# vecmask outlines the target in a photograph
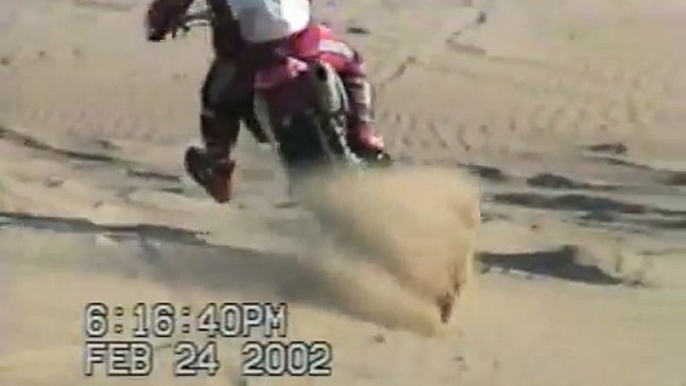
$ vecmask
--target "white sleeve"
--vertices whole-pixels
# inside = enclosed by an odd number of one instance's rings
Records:
[[[244,39],[253,42],[261,42],[283,38],[302,31],[306,28],[310,21],[311,15],[311,9],[310,0],[226,0],[232,11],[234,16],[238,23]]]

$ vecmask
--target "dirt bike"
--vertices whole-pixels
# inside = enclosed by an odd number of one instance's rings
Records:
[[[350,107],[346,91],[340,77],[332,66],[322,61],[287,57],[283,63],[258,72],[255,77],[254,109],[257,119],[280,157],[289,175],[295,178],[302,173],[325,167],[347,167],[388,166],[391,162],[390,156],[384,152],[372,154],[356,154],[348,143],[346,134]]]

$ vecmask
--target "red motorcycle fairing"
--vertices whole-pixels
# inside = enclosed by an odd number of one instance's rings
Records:
[[[316,104],[316,95],[309,74],[311,64],[293,57],[289,57],[284,64],[276,65],[257,72],[254,79],[256,96],[260,97],[266,104],[270,121],[273,130],[279,130],[282,120]]]
[[[255,91],[263,92],[277,87],[282,84],[293,81],[301,74],[308,71],[308,63],[293,57],[287,57],[285,64],[275,65],[257,72],[255,76]]]

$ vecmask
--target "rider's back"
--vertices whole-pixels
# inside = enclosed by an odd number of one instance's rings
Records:
[[[278,60],[274,52],[277,47],[294,46],[296,51],[308,51],[317,43],[317,34],[307,29],[311,26],[311,0],[207,0],[214,16],[213,27],[213,45],[217,56],[230,58],[238,63],[239,67],[248,68],[261,67],[265,64]],[[287,51],[295,50],[291,47]]]
[[[311,12],[310,0],[226,0],[231,8],[234,18],[238,21],[241,34],[244,39],[252,43],[261,43],[283,39],[301,32],[306,29],[310,22]]]

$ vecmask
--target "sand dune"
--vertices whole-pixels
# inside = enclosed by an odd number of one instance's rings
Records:
[[[206,341],[200,332],[153,340],[157,368],[150,377],[131,381],[151,385],[184,384],[465,385],[686,385],[683,359],[686,355],[686,163],[685,158],[686,54],[682,51],[686,2],[598,0],[351,1],[316,2],[317,13],[363,52],[377,90],[378,123],[399,163],[398,170],[377,174],[327,176],[303,186],[296,205],[273,154],[242,133],[238,146],[237,197],[230,205],[216,206],[182,174],[181,157],[185,145],[197,141],[198,90],[210,57],[207,30],[195,29],[182,39],[154,45],[144,42],[141,23],[145,2],[130,0],[0,0],[0,385],[119,385],[129,379],[83,376],[84,304],[95,301],[130,307],[137,302],[169,302],[198,310],[209,302],[286,302],[289,306],[289,340],[326,340],[334,347],[331,378],[243,378],[240,372],[242,338],[218,339],[222,369],[215,377],[173,378],[173,346],[178,340]],[[450,323],[441,324],[435,299],[456,290],[460,291]]]

